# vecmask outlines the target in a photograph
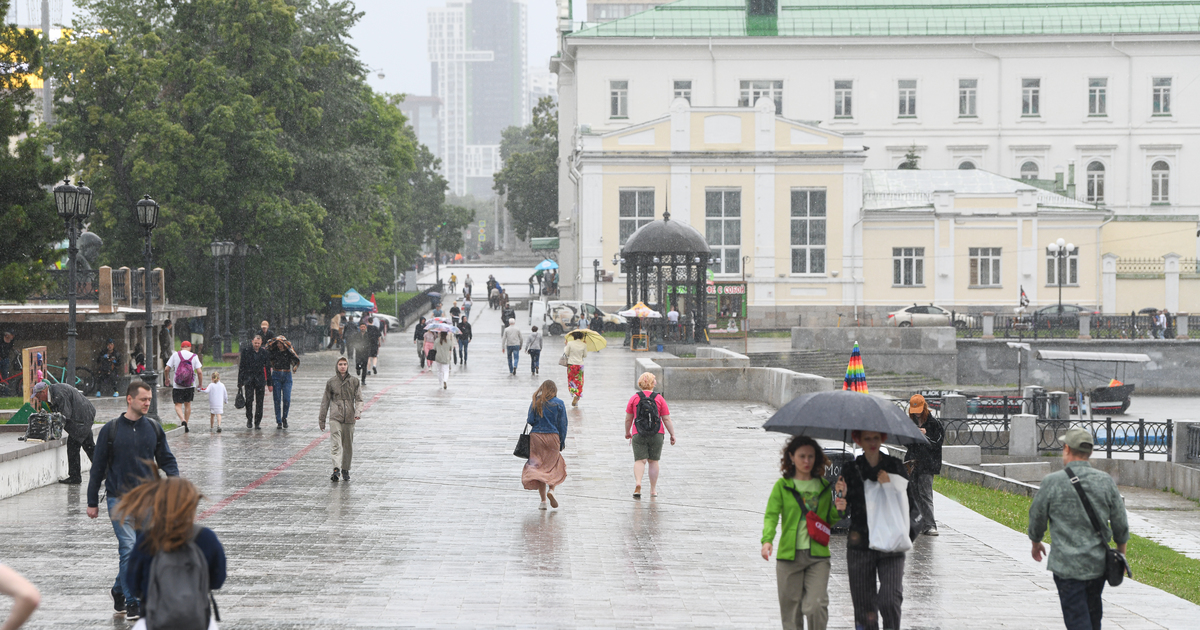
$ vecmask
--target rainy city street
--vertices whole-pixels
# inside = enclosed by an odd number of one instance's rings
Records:
[[[569,410],[569,435],[564,453],[569,477],[558,492],[561,508],[540,512],[536,493],[520,488],[521,461],[511,455],[535,382],[523,360],[516,376],[507,374],[499,343],[499,314],[483,305],[472,312],[475,334],[468,368],[455,367],[448,390],[437,389],[435,374],[419,371],[409,332],[393,332],[382,349],[379,375],[368,378],[365,392],[368,408],[358,426],[352,482],[330,484],[327,436],[316,429],[320,387],[333,369],[335,352],[306,354],[297,376],[289,431],[277,431],[268,420],[258,432],[247,431],[235,414],[226,415],[226,432],[211,435],[205,426],[169,437],[183,474],[200,485],[204,525],[217,531],[228,552],[228,581],[216,595],[225,629],[448,627],[656,627],[766,628],[778,626],[774,564],[758,557],[763,508],[777,469],[782,436],[758,429],[773,410],[760,404],[670,401],[680,440],[664,450],[660,497],[632,499],[632,456],[622,433],[623,410],[634,380],[632,355],[618,343],[587,359],[585,392],[578,409]],[[906,568],[905,626],[916,628],[1004,627],[1048,629],[1062,624],[1051,575],[1028,558],[1028,542],[1019,534],[938,497],[940,538],[920,538]],[[107,592],[117,568],[116,544],[106,519],[86,519],[84,490],[55,484],[0,501],[0,518],[8,538],[5,563],[37,578],[45,600],[29,628],[125,628],[124,619],[112,617]],[[1106,591],[1105,628],[1172,628],[1200,613],[1200,608],[1149,587],[1132,583]],[[830,595],[831,628],[852,627],[843,553],[835,538]],[[556,380],[565,399],[565,370],[556,362],[558,338],[548,338],[542,377]]]

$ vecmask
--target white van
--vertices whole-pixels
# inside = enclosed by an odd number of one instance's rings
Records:
[[[530,308],[530,325],[537,325],[547,335],[560,335],[577,327],[582,317],[582,326],[586,328],[587,324],[596,313],[600,314],[606,324],[618,325],[625,323],[624,319],[614,314],[608,314],[591,304],[580,301],[555,300],[544,302],[532,302]],[[534,318],[536,308],[542,316]]]

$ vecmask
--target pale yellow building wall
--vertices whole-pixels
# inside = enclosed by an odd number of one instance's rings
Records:
[[[1100,286],[1100,259],[1104,251],[1097,246],[1097,227],[1102,223],[1102,219],[1068,219],[1058,220],[1041,218],[1038,222],[1037,229],[1038,242],[1033,244],[1031,236],[1025,240],[1025,246],[1035,248],[1038,256],[1037,278],[1021,279],[1029,293],[1030,280],[1039,287],[1037,305],[1041,306],[1058,303],[1058,284],[1047,284],[1048,267],[1053,263],[1047,258],[1046,249],[1050,242],[1062,238],[1078,247],[1078,286],[1066,285],[1064,280],[1062,299],[1064,303],[1096,307],[1101,303]],[[1032,229],[1032,221],[1026,221],[1027,225]]]
[[[608,165],[604,169],[601,206],[603,210],[602,221],[603,255],[602,262],[608,267],[614,255],[619,254],[621,247],[619,241],[619,190],[633,188],[654,190],[654,220],[660,220],[667,204],[665,192],[668,178],[664,173],[666,167],[649,169],[643,167],[617,166]]]
[[[1123,279],[1117,278],[1117,303],[1116,308],[1117,314],[1127,314],[1149,307],[1163,308],[1165,301],[1165,279]]]
[[[665,151],[670,149],[670,134],[669,121],[664,121],[653,125],[633,128],[627,133],[603,137],[601,143],[603,150],[617,152]],[[654,135],[653,144],[622,144],[621,139],[636,136],[652,130]]]
[[[753,151],[755,142],[754,129],[754,113],[707,111],[709,112],[691,112],[690,117],[690,142],[692,151]],[[711,117],[729,117],[732,116],[740,118],[741,128],[740,143],[705,143],[705,119]]]
[[[1179,312],[1194,314],[1200,314],[1200,277],[1190,275],[1185,277],[1181,277],[1179,287]]]
[[[926,220],[906,221],[873,222],[864,224],[863,235],[863,274],[865,303],[870,304],[896,304],[900,305],[916,303],[925,304],[933,301],[935,292],[934,283],[935,239],[934,218],[931,214]],[[892,247],[923,247],[925,252],[924,261],[924,285],[920,287],[898,287],[893,285]]]
[[[842,268],[843,242],[844,176],[841,165],[825,165],[818,168],[801,168],[777,173],[775,179],[774,239],[776,280],[778,284],[775,293],[776,303],[782,305],[805,304],[840,304],[842,300],[841,284],[835,281],[832,274],[836,271],[841,278],[845,276]],[[826,269],[824,274],[791,274],[791,190],[804,188],[823,188],[826,192],[826,243],[825,247]],[[805,295],[792,295],[794,287]],[[811,172],[823,169],[824,173]],[[817,295],[822,289],[825,295]]]
[[[986,209],[1012,209],[1018,207],[1017,197],[966,197],[956,195],[954,199],[954,205],[955,209],[963,210]]]
[[[825,150],[832,151],[841,150],[844,145],[844,139],[834,134],[830,134],[816,129],[783,123],[778,123],[776,127],[775,142],[775,149],[781,151],[794,151],[798,150],[809,151],[818,151]],[[792,144],[792,133],[793,129],[805,134],[822,137],[827,141],[820,144],[804,143]]]
[[[1102,254],[1111,253],[1124,258],[1159,258],[1166,253],[1175,253],[1186,259],[1196,258],[1196,237],[1197,223],[1193,221],[1140,221],[1116,220],[1105,225],[1102,231]]]

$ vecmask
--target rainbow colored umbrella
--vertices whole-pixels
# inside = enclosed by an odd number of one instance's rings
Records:
[[[856,341],[849,361],[843,385],[843,390],[853,391],[863,393],[868,393],[868,388],[859,345]]]

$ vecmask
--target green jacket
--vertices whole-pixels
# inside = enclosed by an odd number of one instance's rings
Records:
[[[773,487],[768,502],[764,520],[764,527],[761,543],[769,543],[774,541],[777,525],[782,514],[783,528],[777,550],[776,557],[781,560],[795,560],[796,549],[797,527],[807,527],[802,521],[801,516],[802,510],[794,495],[787,488],[795,488],[794,480],[780,478]],[[826,480],[822,479],[823,490],[819,496],[816,514],[831,526],[842,518],[844,513],[834,509],[831,484]],[[830,557],[828,546],[819,544],[815,540],[810,542],[810,552],[813,557]]]
[[[1100,577],[1104,572],[1105,552],[1081,501],[1064,470],[1045,476],[1031,504],[1028,531],[1029,538],[1035,542],[1042,541],[1048,525],[1052,542],[1047,567],[1049,571],[1063,578],[1082,581]],[[1128,542],[1129,537],[1128,522],[1123,500],[1115,483],[1107,473],[1093,468],[1085,461],[1075,461],[1068,466],[1075,472],[1104,529],[1104,541],[1112,540],[1119,544]]]

